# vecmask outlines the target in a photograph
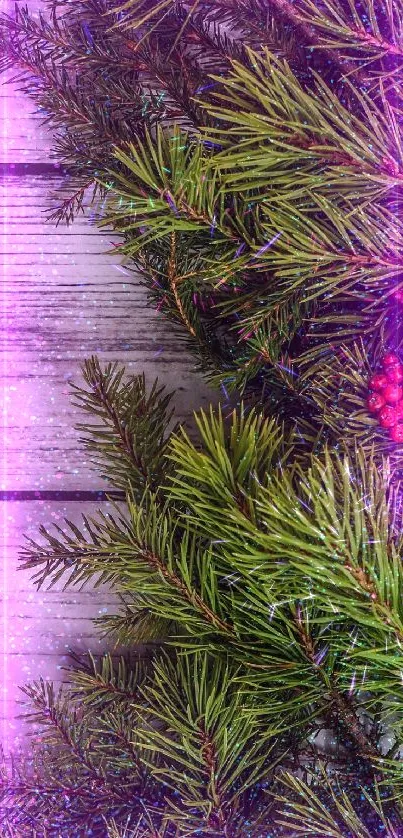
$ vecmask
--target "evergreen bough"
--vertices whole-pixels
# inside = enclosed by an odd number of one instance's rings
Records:
[[[38,587],[65,577],[67,586],[107,580],[121,596],[121,613],[96,619],[98,628],[126,647],[128,653],[74,661],[68,689],[58,695],[42,680],[23,689],[32,706],[31,718],[43,727],[31,755],[3,779],[2,816],[12,835],[76,836],[213,836],[217,838],[284,836],[401,836],[403,831],[402,717],[403,713],[403,632],[402,503],[398,488],[391,488],[388,460],[382,466],[345,446],[336,457],[327,450],[296,460],[293,440],[276,421],[239,407],[226,422],[220,410],[197,414],[198,441],[192,443],[182,428],[165,435],[169,399],[157,386],[148,397],[143,377],[123,380],[123,371],[90,359],[83,370],[87,387],[75,389],[76,400],[99,422],[83,424],[83,442],[109,482],[121,490],[125,474],[125,502],[116,502],[113,512],[42,530],[40,542],[29,541],[22,555],[24,568],[33,570]]]
[[[393,295],[403,290],[401,201],[403,185],[402,132],[403,0],[295,0],[129,0],[118,7],[110,0],[79,0],[71,4],[49,0],[49,20],[18,7],[13,18],[1,17],[0,35],[4,47],[0,69],[18,69],[23,88],[34,99],[53,133],[55,158],[72,174],[71,188],[53,217],[70,220],[83,206],[85,195],[95,189],[97,216],[123,236],[120,251],[141,274],[153,300],[176,324],[211,380],[222,387],[224,395],[234,390],[263,402],[265,411],[297,427],[311,448],[319,437],[333,445],[340,441],[391,454],[391,444],[365,407],[368,379],[387,349],[400,350],[402,339],[400,304]]]

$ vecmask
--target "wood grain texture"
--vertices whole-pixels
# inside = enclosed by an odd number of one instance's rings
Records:
[[[178,418],[189,423],[192,410],[209,401],[212,394],[193,370],[192,360],[184,352],[182,342],[162,316],[147,306],[146,293],[132,271],[122,268],[116,255],[104,255],[110,244],[110,233],[102,234],[84,219],[79,219],[69,228],[45,223],[50,187],[57,187],[57,180],[36,176],[21,177],[14,174],[0,179],[0,370],[2,441],[0,490],[58,489],[72,490],[105,488],[81,451],[74,425],[83,418],[71,405],[68,380],[80,381],[80,365],[87,356],[97,353],[101,360],[123,362],[131,375],[144,371],[150,383],[157,375],[161,383],[177,391],[175,402]],[[26,725],[17,719],[18,685],[40,677],[63,681],[62,666],[67,665],[66,649],[101,651],[106,646],[95,634],[91,618],[114,608],[117,599],[106,589],[77,592],[56,590],[36,592],[27,573],[18,571],[18,553],[25,533],[36,537],[40,523],[60,522],[64,515],[77,522],[82,512],[91,513],[96,507],[90,503],[0,502],[3,539],[0,602],[0,704],[0,724],[5,750],[26,744]],[[10,85],[0,87],[0,162],[16,172],[22,163],[49,163],[49,136],[33,113],[33,105]],[[44,8],[40,0],[29,0],[29,9]],[[7,0],[1,8],[11,11],[13,4]]]
[[[0,503],[0,512],[2,527],[2,553],[0,609],[0,635],[5,641],[0,651],[0,738],[7,749],[25,745],[26,723],[15,718],[20,711],[18,700],[22,697],[19,686],[42,677],[59,685],[68,678],[62,668],[71,664],[68,654],[70,650],[80,654],[90,650],[96,655],[113,649],[113,641],[103,639],[95,632],[92,620],[104,614],[116,613],[118,609],[117,597],[105,584],[95,591],[91,584],[80,590],[74,585],[63,591],[67,577],[59,581],[49,591],[45,587],[38,591],[32,582],[33,572],[22,570],[19,555],[24,539],[22,534],[44,543],[38,535],[39,524],[43,524],[50,532],[56,524],[66,531],[65,518],[81,527],[83,513],[96,518],[100,505],[87,503],[16,502]],[[112,511],[111,504],[102,503],[103,512]]]
[[[0,217],[3,221],[3,234],[0,244],[2,301],[0,323],[0,344],[4,397],[2,406],[3,424],[7,429],[4,439],[4,454],[8,467],[0,480],[1,489],[60,489],[61,481],[65,489],[99,488],[99,480],[89,468],[78,445],[78,436],[73,426],[83,417],[71,404],[69,381],[80,381],[80,365],[86,357],[96,353],[102,361],[121,361],[131,375],[144,371],[150,384],[156,377],[170,389],[177,389],[176,405],[179,418],[189,422],[194,409],[208,402],[211,394],[192,370],[192,360],[184,355],[182,342],[163,316],[148,306],[146,291],[133,271],[123,267],[116,255],[105,255],[114,237],[110,233],[102,234],[85,220],[79,220],[69,228],[42,223],[40,214],[47,202],[47,178],[22,178],[5,177],[0,185]],[[39,452],[42,469],[37,469]]]

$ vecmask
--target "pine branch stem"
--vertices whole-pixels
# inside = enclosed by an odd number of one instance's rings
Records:
[[[236,639],[232,625],[223,620],[210,608],[197,591],[189,589],[182,580],[168,568],[161,558],[151,551],[144,547],[142,553],[151,568],[158,571],[169,584],[178,590],[184,599],[201,613],[208,624],[231,639]]]
[[[177,289],[178,281],[176,270],[176,235],[173,231],[170,236],[170,252],[168,264],[168,281],[178,310],[182,320],[187,329],[192,336],[196,338],[196,333],[185,312]]]
[[[347,60],[339,59],[336,52],[321,45],[320,39],[315,28],[305,20],[304,16],[299,14],[293,4],[290,0],[269,0],[270,4],[274,10],[281,18],[285,19],[293,26],[294,30],[300,33],[302,41],[320,49],[322,53],[329,63],[338,69],[342,77],[353,74],[358,81],[361,77],[361,74],[357,67],[351,62]]]
[[[114,406],[111,404],[105,391],[103,379],[92,382],[94,390],[99,397],[102,404],[121,442],[123,449],[133,464],[136,470],[138,470],[144,479],[146,485],[148,484],[149,476],[147,469],[142,458],[137,456],[134,448],[133,441],[129,439],[128,435]]]
[[[383,51],[386,54],[403,58],[403,49],[399,44],[395,44],[367,32],[363,29],[354,28],[350,31],[352,35],[364,44],[371,46]]]
[[[346,730],[351,737],[359,753],[363,758],[371,763],[372,767],[374,760],[379,760],[381,755],[378,749],[363,728],[351,703],[346,696],[341,693],[338,689],[332,686],[330,692],[331,699],[337,711],[338,716]]]
[[[376,586],[364,569],[359,566],[355,567],[346,562],[344,566],[359,585],[362,591],[367,598],[369,596],[372,610],[375,612],[376,616],[385,626],[389,631],[393,631],[395,635],[396,641],[399,647],[403,647],[403,631],[400,626],[395,624],[393,617],[393,610],[389,602],[380,599]]]
[[[350,701],[337,688],[332,677],[328,676],[322,666],[316,659],[314,642],[303,624],[301,611],[298,607],[295,619],[295,623],[299,639],[304,653],[320,678],[326,690],[329,690],[330,696],[339,718],[361,757],[370,763],[373,770],[373,761],[379,759],[380,755],[378,749],[362,726]]]
[[[211,790],[213,799],[214,807],[213,811],[209,814],[209,826],[218,831],[217,838],[231,838],[230,825],[226,816],[224,805],[217,780],[218,770],[218,756],[216,746],[212,738],[206,730],[200,724],[200,733],[202,744],[202,756],[205,761],[208,780],[208,786]]]

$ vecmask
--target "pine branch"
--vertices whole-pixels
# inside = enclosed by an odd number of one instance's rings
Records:
[[[325,690],[329,690],[330,698],[335,707],[338,718],[352,739],[360,757],[369,762],[371,767],[380,757],[380,753],[376,745],[361,724],[356,711],[351,701],[338,689],[334,680],[328,675],[319,662],[320,658],[311,637],[306,628],[300,609],[298,607],[295,620],[298,635],[305,654],[323,682]]]
[[[118,11],[106,0],[64,5],[57,0],[50,23],[17,13],[17,22],[2,21],[3,68],[18,67],[23,88],[46,110],[58,158],[67,163],[73,180],[60,216],[70,218],[84,207],[87,185],[96,180],[99,220],[122,235],[121,253],[141,269],[151,297],[167,312],[217,384],[244,389],[248,401],[225,422],[221,413],[199,416],[200,445],[192,444],[184,433],[169,436],[169,398],[155,388],[149,397],[142,377],[123,383],[123,373],[92,360],[85,367],[87,389],[76,388],[79,402],[93,419],[83,428],[87,447],[105,477],[126,493],[127,510],[42,532],[42,544],[30,541],[24,557],[40,584],[69,574],[68,585],[97,576],[123,594],[123,612],[97,624],[131,643],[145,642],[141,672],[109,658],[77,673],[69,707],[43,691],[32,695],[39,720],[48,718],[50,745],[37,770],[38,782],[22,780],[15,807],[5,793],[6,820],[32,833],[50,815],[54,836],[79,832],[99,791],[99,804],[89,826],[95,833],[115,830],[168,837],[194,834],[232,838],[272,833],[289,838],[290,830],[339,836],[402,832],[401,801],[403,586],[399,447],[392,451],[383,429],[366,412],[368,381],[387,349],[403,347],[403,335],[395,291],[401,289],[402,227],[399,208],[403,180],[400,81],[403,17],[402,3],[344,2],[233,0],[127,0]],[[279,773],[285,769],[313,783],[289,785],[289,809],[277,794]],[[317,772],[324,727],[333,739],[324,777]],[[252,400],[262,401],[263,412],[285,419],[283,427],[249,409]],[[69,809],[61,826],[61,802],[69,769]],[[123,799],[106,801],[111,776]],[[392,800],[381,800],[378,781]]]
[[[181,280],[181,278],[177,276],[176,265],[176,237],[175,233],[171,233],[170,239],[171,243],[170,248],[170,256],[168,264],[168,276],[169,286],[173,294],[178,311],[182,320],[191,336],[195,337],[196,333],[185,312],[177,288],[178,284]]]
[[[378,5],[371,0],[365,0],[361,7],[356,9],[353,4],[343,4],[338,0],[324,4],[315,5],[309,0],[302,0],[300,13],[303,20],[312,22],[313,26],[320,35],[322,43],[333,49],[337,46],[338,50],[349,50],[351,54],[364,52],[365,56],[372,55],[373,60],[389,58],[403,59],[402,29],[403,6],[400,0],[392,6],[382,3]]]
[[[375,786],[375,793],[372,797],[365,789],[361,791],[363,798],[368,801],[372,817],[367,824],[361,819],[356,807],[351,804],[345,791],[333,784],[323,770],[321,778],[328,791],[328,797],[325,804],[312,787],[289,774],[284,774],[282,780],[287,793],[278,796],[278,802],[284,806],[283,814],[279,823],[288,829],[296,830],[296,835],[302,829],[309,830],[309,834],[322,838],[325,834],[329,838],[344,838],[353,828],[356,838],[370,838],[380,830],[388,838],[397,838],[399,826],[384,812],[385,808],[379,788]]]
[[[132,660],[130,656],[120,656],[117,662],[113,661],[110,654],[105,654],[98,662],[90,652],[88,664],[74,656],[75,667],[69,670],[69,685],[68,689],[69,699],[76,700],[82,714],[93,713],[99,709],[108,711],[111,705],[116,709],[130,712],[130,705],[139,698],[140,689],[150,671],[150,663],[144,659]]]
[[[165,454],[169,439],[167,431],[172,423],[173,411],[170,407],[172,396],[168,394],[155,381],[148,395],[144,376],[133,377],[124,382],[125,369],[117,370],[117,364],[108,364],[103,371],[97,358],[93,357],[83,366],[83,376],[89,392],[73,384],[74,404],[98,420],[96,424],[81,424],[76,427],[86,435],[81,441],[92,456],[92,461],[97,470],[106,469],[101,475],[118,488],[131,492],[140,500],[146,490],[157,491],[161,483],[161,476],[167,473]]]
[[[216,601],[217,583],[211,577],[211,553],[199,542],[194,540],[189,526],[178,528],[176,522],[177,510],[164,509],[151,497],[146,497],[139,507],[128,498],[129,520],[99,513],[98,519],[83,517],[84,525],[91,538],[86,539],[82,531],[66,519],[65,523],[73,535],[55,524],[56,535],[49,533],[43,526],[39,532],[48,544],[42,545],[28,538],[28,545],[21,553],[24,569],[40,568],[33,578],[39,589],[48,578],[50,588],[65,574],[67,569],[73,567],[63,589],[72,584],[85,583],[95,575],[98,584],[111,582],[119,591],[135,593],[139,611],[147,609],[167,623],[174,619],[197,638],[207,634],[229,637],[233,635],[232,625],[222,616],[222,609]],[[189,576],[189,564],[193,572]]]
[[[289,386],[300,374],[298,351],[317,362],[333,346],[355,342],[358,333],[382,337],[396,332],[383,303],[401,266],[401,226],[395,200],[401,188],[401,144],[397,105],[399,98],[391,67],[374,62],[369,84],[358,84],[355,72],[343,85],[329,83],[335,74],[319,50],[309,51],[305,5],[269,7],[257,0],[241,0],[245,26],[257,26],[251,41],[242,28],[237,32],[240,10],[233,0],[204,1],[196,7],[170,4],[155,14],[155,4],[127,6],[121,19],[106,5],[95,1],[84,5],[88,17],[83,21],[83,7],[65,10],[55,4],[56,23],[32,22],[26,14],[10,29],[14,62],[26,54],[34,78],[29,88],[48,111],[53,125],[68,128],[57,140],[57,155],[73,170],[72,193],[53,217],[70,219],[83,208],[84,187],[96,179],[98,205],[103,201],[117,232],[125,235],[121,252],[151,274],[151,251],[169,250],[170,235],[175,232],[180,259],[187,243],[198,256],[198,271],[179,289],[170,287],[157,303],[176,323],[181,321],[202,368],[226,392],[236,387],[257,397],[270,392],[270,409],[282,416],[308,411],[309,437],[317,437],[323,428],[312,414],[315,388]],[[163,154],[153,159],[155,128],[174,123],[187,127],[185,155],[175,157],[165,140]],[[283,40],[294,51],[284,13],[302,18],[298,48],[287,66],[281,57]],[[251,323],[247,340],[237,340],[237,296],[247,282],[250,308],[239,330]],[[376,9],[368,27],[399,39],[398,19],[379,21]],[[317,8],[318,22],[331,28],[331,18],[352,13],[335,5]],[[363,69],[374,54],[370,46],[366,54],[352,63]],[[151,161],[152,183],[144,179],[146,163]],[[144,14],[152,14],[139,28],[135,21]],[[269,37],[270,57],[260,48]],[[177,177],[165,177],[173,162]],[[199,188],[180,187],[187,179]],[[385,218],[390,229],[387,242],[384,236]],[[308,24],[321,38],[315,21]],[[209,307],[208,317],[196,310]],[[69,70],[77,66],[75,80]],[[247,51],[250,42],[258,52]]]
[[[315,457],[310,467],[295,465],[289,475],[283,469],[267,478],[267,470],[253,467],[245,452],[246,436],[235,431],[225,440],[217,423],[212,434],[206,423],[199,423],[209,455],[197,451],[188,441],[173,440],[174,459],[179,469],[173,488],[174,496],[186,502],[204,535],[212,531],[222,560],[232,566],[229,584],[244,593],[238,609],[235,603],[234,624],[237,636],[238,655],[247,669],[251,666],[263,686],[286,671],[296,679],[295,686],[305,684],[307,702],[316,707],[319,714],[330,697],[340,721],[350,735],[363,759],[379,765],[380,753],[365,731],[347,694],[355,693],[356,674],[372,656],[370,639],[364,632],[374,631],[381,646],[386,632],[389,645],[400,658],[400,618],[396,611],[396,599],[389,603],[383,579],[385,557],[400,552],[400,542],[390,545],[387,503],[394,509],[394,494],[386,501],[380,486],[387,485],[388,477],[372,462],[368,473],[368,462],[358,458],[358,484],[373,501],[369,509],[355,494],[351,484],[352,466],[345,460],[338,466],[327,457],[322,465]],[[311,613],[313,625],[328,622],[329,638],[321,635],[318,647],[297,619],[296,627],[304,657],[310,665],[302,664],[285,604],[311,598],[316,607],[322,610],[322,618]],[[343,666],[328,661],[323,669],[319,662],[325,657],[327,642],[331,646],[341,631],[340,620],[345,621],[345,632],[353,619],[360,636],[360,663],[356,653],[343,651]],[[237,439],[246,470],[240,472],[237,480],[227,461],[234,463],[235,455],[228,442]],[[284,713],[284,728],[290,728],[290,713],[296,711],[292,700],[284,698],[271,712]],[[270,585],[278,592],[272,607],[273,630],[266,624]],[[393,558],[394,591],[400,590],[403,583],[400,567]],[[390,683],[386,668],[377,688],[380,694],[389,695]],[[284,631],[292,634],[294,647],[287,656],[284,651]],[[253,577],[255,581],[245,601],[245,580]],[[355,545],[363,539],[365,534],[365,550],[361,556]],[[264,595],[257,581],[260,572],[266,581]],[[254,636],[255,658],[250,655],[251,630]],[[304,702],[299,689],[298,706],[303,713]],[[281,571],[277,565],[280,553],[284,564]],[[198,489],[195,495],[189,490],[195,483]],[[234,553],[234,539],[240,539]],[[271,650],[266,659],[265,647]],[[378,544],[384,545],[380,554]],[[336,510],[340,504],[341,516]]]
[[[41,681],[23,689],[35,709],[28,717],[45,727],[42,731],[40,744],[33,744],[31,758],[14,765],[11,776],[7,772],[2,785],[0,813],[6,812],[11,825],[16,827],[18,835],[32,834],[32,830],[43,830],[47,836],[66,836],[74,830],[93,829],[101,834],[105,818],[118,815],[121,820],[135,821],[142,810],[142,803],[148,805],[158,798],[158,789],[151,789],[149,776],[139,761],[139,756],[128,742],[126,761],[122,761],[122,737],[113,737],[105,710],[83,721],[76,703],[69,697],[56,696],[51,685]]]
[[[123,646],[128,647],[141,645],[152,646],[162,642],[175,631],[172,620],[166,621],[161,618],[156,618],[148,609],[136,607],[136,598],[132,596],[129,601],[120,594],[120,600],[122,604],[122,613],[102,616],[94,620],[94,624],[101,635],[107,637],[111,635],[115,638],[115,646]]]
[[[241,698],[232,685],[232,675],[226,662],[210,659],[208,655],[198,653],[182,659],[174,669],[169,662],[162,661],[156,666],[153,685],[145,688],[144,695],[150,708],[152,718],[161,724],[138,729],[137,733],[146,750],[152,754],[153,747],[162,752],[166,768],[162,768],[165,783],[170,788],[181,793],[181,798],[191,810],[191,815],[185,819],[174,799],[171,803],[171,817],[185,828],[195,827],[202,817],[207,832],[223,838],[241,838],[243,828],[239,822],[235,795],[230,792],[231,785],[238,790],[239,806],[245,805],[248,789],[258,778],[269,777],[277,760],[269,736],[261,735],[266,742],[266,750],[262,741],[253,741],[253,722],[239,716]],[[266,807],[262,799],[255,808],[252,824]],[[162,775],[159,766],[155,774]],[[155,770],[147,759],[150,770]]]

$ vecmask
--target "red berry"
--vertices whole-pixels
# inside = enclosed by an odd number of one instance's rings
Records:
[[[398,418],[399,421],[403,421],[403,401],[394,406],[396,407],[395,408]]]
[[[399,443],[403,443],[403,424],[401,423],[400,423],[390,428],[390,438],[395,442]]]
[[[402,290],[398,290],[393,293],[392,297],[397,303],[403,302],[403,292]]]
[[[398,402],[403,398],[403,391],[402,387],[401,387],[396,384],[390,384],[383,390],[383,394],[385,401],[389,404],[394,405]]]
[[[385,355],[382,361],[384,368],[391,366],[399,366],[400,362],[396,354],[394,353],[387,353],[389,354]]]
[[[385,404],[385,400],[380,393],[374,392],[369,397],[367,403],[368,408],[370,412],[377,413]],[[402,403],[402,410],[403,408],[403,401]]]
[[[403,381],[403,368],[400,364],[399,366],[390,366],[386,368],[386,375],[389,381],[393,383],[397,384]]]
[[[392,407],[388,405],[383,406],[379,413],[379,419],[380,423],[383,428],[390,428],[397,424],[398,419],[397,414],[396,408]]]
[[[389,383],[386,375],[381,374],[377,374],[372,377],[369,382],[369,388],[378,392],[384,389]]]

